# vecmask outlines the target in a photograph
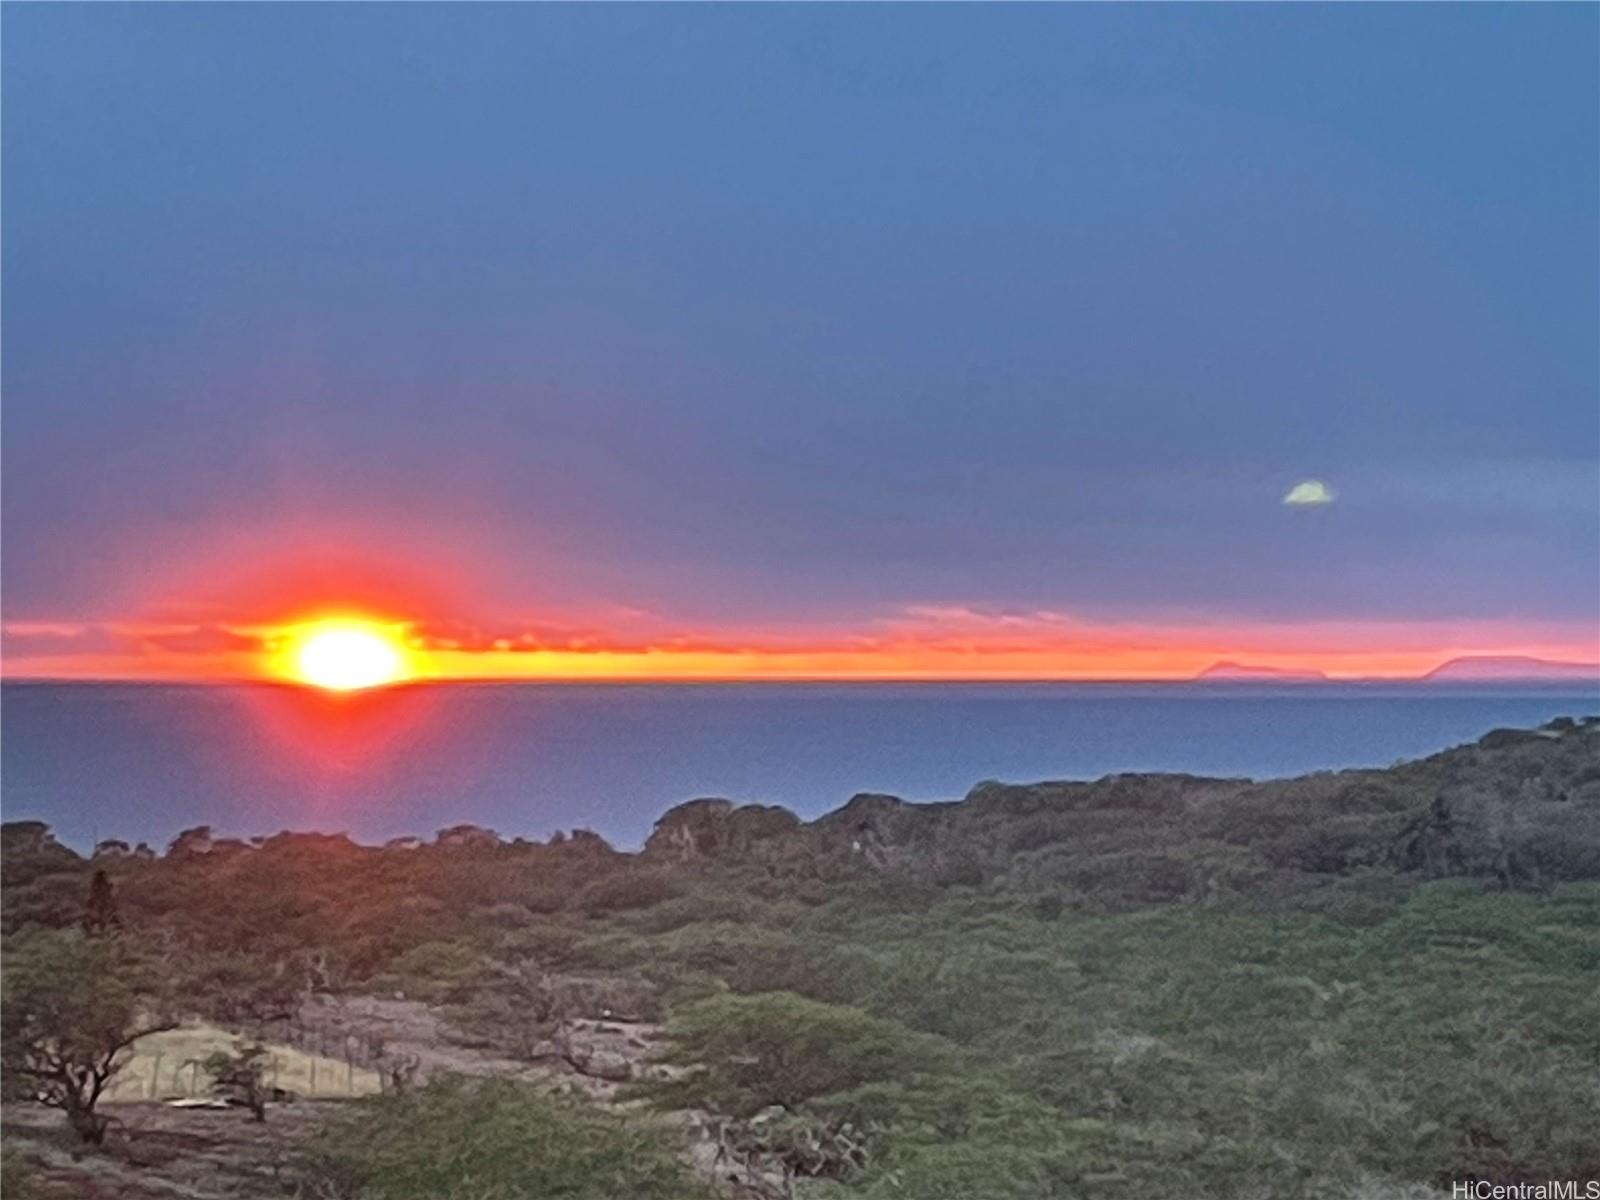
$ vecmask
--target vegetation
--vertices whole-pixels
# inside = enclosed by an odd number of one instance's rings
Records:
[[[33,1171],[20,1153],[10,1147],[0,1148],[0,1194],[8,1200],[40,1200],[45,1194],[36,1181]]]
[[[6,1045],[14,991],[110,976],[75,959],[43,972],[46,954],[102,955],[136,938],[172,947],[196,1005],[235,1029],[329,991],[407,997],[447,1020],[458,1038],[548,1069],[573,1022],[664,1020],[668,1036],[653,1067],[633,1069],[619,1099],[695,1115],[720,1174],[739,1173],[751,1195],[972,1200],[1066,1196],[1344,1196],[1375,1188],[1393,1196],[1471,1178],[1503,1183],[1600,1176],[1600,867],[1600,734],[1582,724],[1549,734],[1502,736],[1413,765],[1270,784],[1147,776],[1022,788],[982,785],[961,805],[919,807],[867,796],[807,827],[781,813],[702,802],[667,815],[644,855],[619,855],[590,834],[543,845],[454,834],[449,844],[377,851],[337,838],[290,835],[153,859],[119,856],[90,865],[35,838],[24,856],[6,839]],[[693,1195],[657,1126],[505,1083],[422,1080],[410,1067],[385,1098],[359,1104],[322,1141],[307,1174],[312,1196]],[[79,929],[86,878],[97,868],[115,884],[122,935],[89,939]],[[127,1032],[136,1010],[125,989],[87,988],[97,1007],[62,1014],[70,1027]]]
[[[1600,885],[1575,883],[1533,896],[1488,892],[1478,884],[1444,881],[1418,886],[1381,921],[1352,925],[1323,915],[1222,912],[1189,907],[1061,920],[973,891],[916,913],[873,914],[863,897],[845,892],[786,933],[814,960],[850,964],[834,977],[849,1002],[831,1005],[785,992],[738,993],[739,971],[706,973],[686,928],[666,942],[606,943],[607,954],[690,950],[677,962],[707,997],[676,1010],[673,1061],[699,1067],[683,1079],[649,1088],[663,1103],[693,1103],[745,1119],[770,1105],[875,1129],[872,1163],[855,1181],[869,1196],[919,1181],[915,1195],[1045,1196],[1071,1193],[1092,1176],[1098,1195],[1226,1194],[1255,1185],[1276,1196],[1338,1194],[1371,1177],[1432,1184],[1473,1177],[1500,1180],[1588,1177],[1600,1169],[1600,1139],[1590,1118],[1600,1086]],[[976,1192],[969,1169],[988,1180]]]
[[[99,1144],[105,1138],[107,1119],[97,1108],[105,1089],[126,1063],[128,1049],[137,1038],[171,1024],[148,1015],[149,996],[138,989],[136,967],[123,946],[73,930],[34,930],[9,937],[4,948],[3,998],[0,1002],[0,1055],[10,1096],[25,1097],[62,1110],[75,1133],[86,1143]]]
[[[81,923],[85,934],[92,937],[113,935],[121,931],[122,925],[112,885],[104,870],[97,869],[93,873]]]
[[[239,1044],[229,1050],[218,1050],[207,1056],[202,1065],[217,1090],[246,1107],[256,1121],[265,1121],[268,1090],[265,1083],[267,1048],[258,1043]]]
[[[529,1197],[562,1197],[574,1200],[708,1200],[712,1193],[692,1180],[660,1132],[640,1122],[612,1116],[501,1080],[477,1082],[442,1077],[403,1095],[377,1098],[355,1104],[320,1140],[303,1171],[302,1193],[329,1200],[525,1200]]]

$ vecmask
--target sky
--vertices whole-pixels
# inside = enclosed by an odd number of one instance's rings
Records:
[[[250,677],[283,629],[318,613],[362,614],[397,623],[445,676],[1183,676],[1220,659],[1353,675],[1416,673],[1458,653],[1600,659],[1600,10],[1590,5],[845,6],[6,5],[3,15],[3,633],[6,676]]]

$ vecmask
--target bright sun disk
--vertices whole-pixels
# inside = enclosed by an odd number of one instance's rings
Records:
[[[357,622],[322,623],[307,629],[294,639],[289,657],[289,673],[300,682],[332,691],[350,691],[400,682],[412,676],[404,643],[393,631],[381,625]]]

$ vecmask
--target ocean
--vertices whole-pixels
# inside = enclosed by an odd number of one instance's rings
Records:
[[[77,849],[111,836],[160,848],[182,828],[208,823],[221,835],[271,834],[283,829],[341,831],[368,842],[470,822],[510,836],[545,837],[559,829],[590,827],[623,849],[641,845],[656,818],[673,804],[702,795],[784,805],[808,819],[867,790],[920,801],[959,798],[977,781],[1091,778],[1115,772],[1170,771],[1259,778],[1394,763],[1475,739],[1492,728],[1600,712],[1600,694],[1576,686],[1149,684],[433,684],[338,696],[281,686],[16,683],[0,687],[0,808],[6,820],[41,819]]]

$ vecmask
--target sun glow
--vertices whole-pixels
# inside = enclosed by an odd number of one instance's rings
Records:
[[[300,628],[292,635],[284,664],[286,676],[299,682],[330,691],[352,691],[402,682],[414,678],[416,671],[407,647],[398,630],[378,623],[355,620],[322,621]]]

